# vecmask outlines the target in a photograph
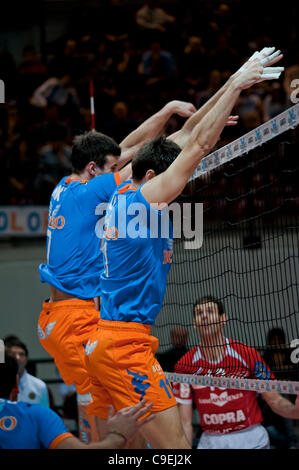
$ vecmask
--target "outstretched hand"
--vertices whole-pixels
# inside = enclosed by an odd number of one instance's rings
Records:
[[[257,83],[265,80],[269,80],[278,79],[283,71],[284,71],[284,67],[271,67],[283,58],[283,55],[280,50],[275,51],[275,47],[265,47],[260,51],[256,51],[248,60],[239,70],[237,74],[247,69],[254,61],[258,60],[263,67],[263,71],[259,80]]]
[[[139,419],[150,411],[152,407],[152,403],[146,405],[147,400],[144,399],[137,404],[137,405],[121,409],[114,416],[114,410],[112,406],[109,407],[109,412],[107,424],[107,433],[115,432],[123,435],[125,439],[129,440],[134,438],[142,426],[150,421],[154,418],[154,414],[140,420]]]

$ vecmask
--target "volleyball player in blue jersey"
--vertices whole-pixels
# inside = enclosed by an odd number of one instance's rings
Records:
[[[18,393],[18,367],[15,359],[6,354],[5,363],[0,364],[0,449],[115,449],[124,447],[128,439],[132,439],[146,420],[137,421],[152,407],[149,403],[146,407],[144,402],[137,407],[125,409],[113,416],[113,410],[110,409],[110,414],[107,437],[102,441],[86,445],[72,434],[68,432],[62,420],[55,412],[42,406],[15,401]]]
[[[115,409],[134,404],[145,397],[152,402],[156,419],[144,426],[141,432],[152,448],[189,448],[180,420],[172,389],[155,357],[159,341],[150,334],[150,329],[161,309],[166,286],[166,279],[173,259],[171,228],[162,235],[163,230],[169,223],[156,206],[173,201],[182,191],[201,160],[215,145],[242,90],[246,89],[264,79],[266,75],[261,60],[257,59],[249,62],[234,75],[221,95],[200,122],[195,125],[182,151],[174,142],[160,137],[147,143],[136,153],[132,163],[133,182],[121,186],[114,194],[107,209],[103,248],[105,270],[101,277],[101,317],[97,329],[90,338],[85,351],[87,369],[91,377],[93,401],[88,410],[103,419],[107,419],[107,403],[112,403]],[[138,219],[138,234],[133,230],[136,207],[141,215]],[[156,219],[154,234],[150,221]]]

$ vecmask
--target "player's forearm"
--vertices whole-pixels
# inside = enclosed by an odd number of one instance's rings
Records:
[[[274,392],[264,392],[262,396],[274,413],[275,413],[285,418],[290,419],[299,419],[299,409],[290,401],[279,394]]]
[[[195,127],[192,132],[188,142],[177,158],[166,171],[146,183],[142,188],[142,194],[149,203],[170,203],[180,194],[188,182],[189,179],[197,167],[202,158],[207,155],[217,142],[235,103],[240,94],[241,89],[237,82],[233,81],[229,87],[215,105],[199,123]]]
[[[149,118],[144,122],[134,131],[121,142],[120,146],[124,151],[129,149],[134,146],[143,144],[147,140],[156,137],[163,129],[165,125],[169,119],[173,114],[177,112],[178,108],[176,103],[177,102],[173,101],[168,103],[158,112]]]
[[[233,77],[230,77],[228,81],[200,108],[187,120],[180,131],[173,134],[168,137],[168,138],[176,143],[182,148],[185,146],[194,128],[207,114],[215,105],[229,87],[233,81]]]
[[[206,156],[216,144],[225,125],[233,107],[240,94],[241,90],[238,85],[238,83],[233,81],[214,106],[200,122],[195,127],[192,132],[188,142],[179,156],[164,174],[170,184],[169,191],[173,190],[173,199],[178,196],[188,182],[189,179],[204,156]]]

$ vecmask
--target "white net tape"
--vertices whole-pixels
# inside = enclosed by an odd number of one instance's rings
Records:
[[[292,107],[265,123],[227,145],[204,157],[189,181],[191,181],[231,160],[246,154],[255,148],[262,145],[277,136],[288,130],[296,127],[299,123],[299,103]]]
[[[255,391],[259,392],[274,391],[285,394],[299,394],[299,382],[271,380],[253,379],[240,378],[236,377],[233,378],[227,377],[201,376],[197,375],[182,374],[166,372],[165,374],[170,382],[186,383],[192,385],[197,385],[222,388],[235,389],[239,389],[249,391]]]

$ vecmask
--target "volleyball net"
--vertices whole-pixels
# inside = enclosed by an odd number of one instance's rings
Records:
[[[217,376],[217,364],[210,371],[210,375],[178,374],[168,370],[166,375],[172,382],[260,391],[274,391],[293,394],[299,393],[299,304],[298,300],[299,266],[298,260],[299,196],[298,192],[299,146],[299,103],[254,130],[205,157],[190,180],[188,189],[181,198],[181,202],[203,203],[203,243],[199,249],[186,249],[185,239],[175,239],[173,265],[168,278],[168,284],[163,308],[152,331],[160,340],[160,353],[172,347],[170,336],[171,329],[176,326],[184,327],[188,333],[188,350],[200,344],[200,335],[193,325],[193,305],[196,300],[204,296],[212,295],[223,303],[227,319],[223,334],[227,338],[243,343],[258,351],[276,377],[270,381],[266,375],[260,374],[260,379],[240,376],[235,369],[234,374]]]

